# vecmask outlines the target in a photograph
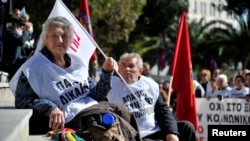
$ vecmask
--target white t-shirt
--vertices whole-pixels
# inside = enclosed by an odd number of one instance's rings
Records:
[[[65,118],[66,123],[73,119],[82,109],[89,107],[97,103],[97,101],[92,98],[88,96],[89,92],[88,75],[88,68],[81,63],[80,58],[73,55],[69,54],[71,59],[71,65],[67,68],[62,68],[53,63],[49,60],[43,55],[39,51],[27,61],[26,67],[23,71],[33,89],[40,98],[48,99],[54,102],[64,112]]]
[[[159,126],[155,123],[155,115],[154,108],[157,100],[159,96],[159,86],[155,81],[150,78],[143,76],[141,76],[139,80],[136,82],[127,86],[124,83],[119,77],[115,76],[112,79],[112,88],[109,93],[107,97],[109,101],[114,103],[119,104],[125,107],[134,114],[135,117],[138,125],[141,136],[142,137],[144,137],[160,130]]]
[[[248,93],[249,95],[249,88],[247,87],[243,87],[243,88],[238,90],[237,87],[233,87],[230,92],[230,93],[229,97],[232,98],[244,98]]]
[[[232,88],[228,86],[227,86],[223,89],[218,89],[217,94],[218,96],[222,96],[223,98],[228,97],[229,97],[230,93],[230,92]]]

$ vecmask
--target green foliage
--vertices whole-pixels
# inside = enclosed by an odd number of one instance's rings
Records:
[[[94,33],[95,39],[98,44],[104,51],[107,55],[112,56],[118,56],[117,53],[120,54],[124,52],[129,50],[128,45],[128,40],[130,32],[134,29],[136,25],[136,21],[142,12],[142,7],[146,4],[146,0],[89,0],[89,5],[92,24],[93,31]],[[34,27],[36,33],[40,34],[43,22],[47,19],[52,8],[54,4],[55,0],[49,1],[39,1],[33,0],[24,0],[27,12],[30,14]],[[65,4],[71,10],[73,14],[78,15],[79,1],[75,1],[63,0]]]
[[[99,44],[104,51],[111,56],[115,57],[126,51],[129,51],[128,44],[128,40],[130,32],[134,29],[136,25],[135,23],[138,18],[142,12],[142,7],[145,5],[146,1],[144,0],[89,0],[89,4],[91,8],[91,17],[93,30],[95,35],[95,39]]]

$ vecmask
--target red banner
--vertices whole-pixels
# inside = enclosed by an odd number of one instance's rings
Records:
[[[89,33],[93,38],[94,36],[94,34],[93,34],[91,22],[89,9],[88,0],[81,0],[80,2],[79,9],[79,13],[78,18],[80,22],[83,26]],[[90,64],[96,60],[97,60],[97,57],[96,50],[91,57],[90,60]]]
[[[196,130],[198,126],[198,122],[196,106],[196,100],[192,76],[192,65],[190,47],[189,34],[188,29],[188,25],[186,19],[186,14],[187,13],[183,12],[179,26],[178,36],[177,37],[175,51],[173,60],[172,65],[172,69],[171,74],[173,78],[173,88],[176,93],[177,93],[177,101],[176,116],[177,120],[187,120],[193,123],[193,124]]]

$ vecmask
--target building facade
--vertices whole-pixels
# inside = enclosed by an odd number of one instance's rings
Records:
[[[237,21],[234,13],[231,12],[231,13],[224,10],[223,9],[225,5],[227,5],[226,1],[224,0],[189,0],[189,7],[187,16],[189,22],[196,20],[195,21],[199,22],[201,18],[204,18],[204,24],[209,22],[213,20],[222,20],[226,22],[231,24],[233,27],[237,28]],[[219,24],[215,25],[215,26],[224,28]]]

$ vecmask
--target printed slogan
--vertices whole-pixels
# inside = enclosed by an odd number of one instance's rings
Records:
[[[220,101],[216,98],[208,100],[205,98],[198,98],[196,99],[197,105],[197,109],[199,122],[199,126],[197,132],[197,141],[208,141],[207,137],[208,135],[208,125],[227,125],[231,126],[236,125],[250,125],[250,103],[245,101],[245,99],[224,99]]]

